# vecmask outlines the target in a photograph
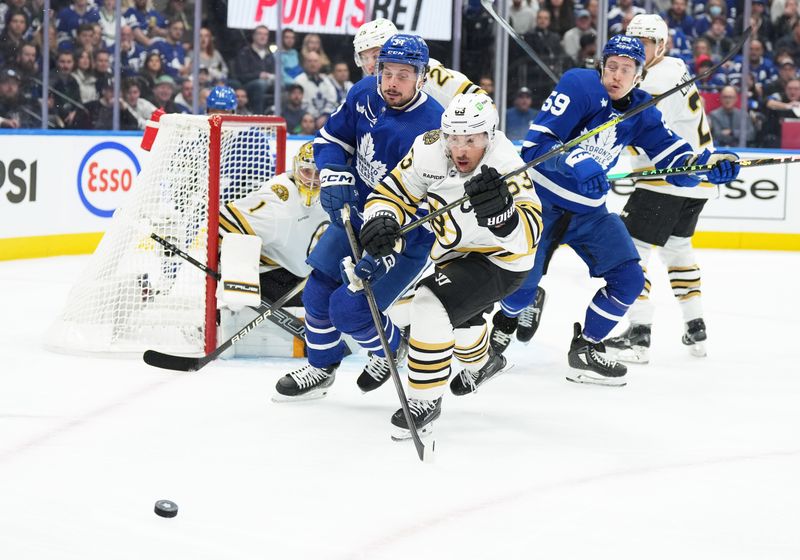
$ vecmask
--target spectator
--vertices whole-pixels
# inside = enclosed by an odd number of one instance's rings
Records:
[[[17,57],[18,51],[25,42],[25,36],[28,31],[29,21],[28,17],[23,10],[13,8],[8,11],[6,27],[0,35],[0,56],[6,61],[14,61]]]
[[[692,67],[694,63],[694,56],[691,42],[680,29],[669,29],[668,41],[669,39],[668,55],[682,59],[688,67]],[[695,42],[704,41],[707,51],[710,51],[708,43],[703,39],[697,38]]]
[[[115,42],[116,25],[115,0],[102,0],[102,4],[98,11],[99,13],[99,19],[98,23],[101,30],[101,38],[104,47],[112,46]]]
[[[623,32],[623,20],[627,19],[629,21],[636,15],[646,13],[644,9],[634,5],[633,0],[617,0],[616,5],[608,11],[607,20],[609,36],[619,34]],[[595,22],[596,25],[596,17]]]
[[[236,114],[241,115],[251,115],[253,114],[249,107],[249,101],[246,90],[242,88],[237,88],[235,91],[237,98],[237,103]],[[288,130],[288,123],[287,128]]]
[[[181,40],[184,32],[184,25],[182,21],[178,20],[174,20],[169,22],[167,29],[167,36],[163,38],[158,38],[152,41],[151,46],[151,50],[155,49],[162,54],[164,65],[164,71],[176,80],[181,77],[184,77],[188,75],[190,67],[183,44]]]
[[[723,17],[719,16],[712,19],[711,27],[703,36],[709,43],[712,60],[717,61],[730,52],[733,47],[733,40],[726,35],[726,23]]]
[[[82,129],[91,128],[91,123],[88,119],[88,114],[80,101],[80,87],[72,75],[75,68],[75,60],[72,52],[60,52],[57,58],[55,71],[51,75],[51,87],[56,94],[55,99],[55,108],[64,124],[65,128],[76,129]]]
[[[560,58],[565,54],[561,45],[561,40],[560,36],[550,30],[551,15],[549,11],[541,8],[537,14],[537,25],[533,30],[525,36],[525,41],[529,43],[538,54],[548,63]]]
[[[592,34],[583,35],[580,39],[580,50],[576,62],[576,66],[582,68],[590,68],[594,67],[596,52],[596,40],[597,42],[596,34],[592,33]]]
[[[337,96],[336,104],[339,105],[344,101],[347,94],[354,84],[350,80],[350,73],[349,66],[344,62],[338,62],[333,65],[332,82],[335,88]]]
[[[303,87],[298,84],[291,84],[286,88],[287,94],[287,99],[282,108],[282,112],[281,116],[286,120],[287,126],[287,132],[290,134],[300,134],[300,126],[302,118],[308,112],[304,100],[304,92]]]
[[[153,91],[153,103],[156,107],[161,108],[168,114],[175,113],[186,113],[187,111],[173,101],[173,97],[176,87],[175,82],[172,77],[167,74],[163,74],[156,79]]]
[[[28,106],[39,108],[39,101],[42,94],[42,87],[34,81],[40,78],[40,73],[38,61],[38,52],[36,46],[31,43],[25,43],[19,48],[16,60],[11,67],[16,72],[20,82],[20,89],[23,98]]]
[[[174,101],[185,113],[193,113],[192,106],[193,108],[193,83],[190,77],[181,82],[179,94],[175,96]]]
[[[22,11],[25,13],[30,26],[33,27],[33,23],[34,15],[31,9],[26,4],[26,0],[7,0],[3,3],[0,3],[0,35],[4,30],[9,17],[9,13],[13,11]]]
[[[662,16],[669,28],[681,29],[686,36],[690,38],[695,36],[695,21],[687,11],[687,0],[671,0],[671,7]]]
[[[0,72],[0,127],[5,128],[29,128],[40,123],[31,119],[36,114],[32,107],[27,107],[20,93],[20,79],[15,70],[7,68]]]
[[[97,94],[98,99],[90,102],[85,106],[90,116],[92,128],[99,130],[113,130],[114,97],[114,87],[112,81],[105,78],[96,81]],[[138,123],[136,118],[131,112],[124,110],[125,104],[120,100],[120,119],[119,126],[120,130],[138,130]]]
[[[72,5],[64,8],[59,11],[56,19],[56,23],[59,45],[75,40],[80,26],[87,23],[93,23],[99,21],[100,17],[98,10],[89,4],[89,0],[73,0]]]
[[[776,40],[777,40],[791,33],[795,23],[799,20],[797,0],[786,0],[784,5],[782,14],[778,17],[773,26],[774,36]],[[775,8],[773,4],[773,13]]]
[[[777,70],[774,63],[768,58],[764,56],[764,47],[761,41],[757,39],[750,40],[749,62],[751,75],[755,81],[755,88],[758,92],[758,97],[762,96],[765,87],[777,78]],[[727,72],[727,80],[730,85],[741,87],[742,56],[739,55],[734,58],[729,70]]]
[[[712,93],[716,93],[720,91],[722,87],[726,85],[724,76],[717,72],[709,76],[696,82],[696,86],[700,92]],[[695,62],[696,68],[696,76],[706,71],[714,65],[709,55],[702,55],[698,56]]]
[[[544,0],[542,8],[549,11],[551,17],[550,30],[555,33],[561,38],[568,30],[575,26],[574,7],[573,0]]]
[[[585,35],[590,34],[596,34],[596,30],[591,27],[591,16],[588,10],[580,9],[576,15],[575,26],[567,31],[562,38],[562,46],[567,55],[577,62],[580,49],[580,38]]]
[[[493,77],[486,75],[479,76],[478,86],[486,92],[488,96],[494,99],[494,86]]]
[[[726,33],[730,36],[734,35],[732,23],[728,18],[727,7],[725,0],[708,0],[705,8],[705,12],[695,18],[695,36],[700,37],[710,29],[713,18],[720,17],[724,18],[726,22]]]
[[[792,29],[792,33],[783,37],[777,41],[775,51],[778,52],[786,51],[793,59],[796,66],[800,65],[800,21],[796,21]]]
[[[109,52],[102,50],[94,52],[93,64],[94,72],[97,77],[105,77],[110,78],[113,72],[111,66],[111,56]]]
[[[97,79],[93,70],[92,59],[90,52],[81,48],[74,50],[75,62],[75,68],[72,73],[73,77],[78,84],[80,93],[80,101],[84,104],[97,99],[99,92],[95,86]]]
[[[168,0],[166,8],[164,10],[164,15],[169,22],[180,21],[182,24],[182,36],[177,39],[184,45],[184,47],[188,52],[193,41],[193,15],[188,13],[185,0]]]
[[[269,31],[266,26],[260,25],[253,30],[251,44],[241,50],[231,64],[231,74],[247,91],[253,112],[257,114],[263,114],[268,100],[268,95],[271,91],[274,83],[275,61],[269,47]]]
[[[312,136],[316,134],[317,130],[316,124],[316,119],[309,113],[305,113],[302,117],[300,123],[300,128],[298,132],[299,135]]]
[[[767,13],[767,0],[752,0],[750,23],[752,30],[751,37],[756,38],[762,41],[766,48],[771,50],[775,38],[772,23]],[[743,14],[740,14],[736,19],[734,26],[737,33],[744,29],[743,22]]]
[[[139,73],[143,67],[144,50],[142,46],[134,40],[134,34],[132,28],[127,25],[122,25],[120,29],[120,46],[121,70],[123,76],[130,77]],[[156,53],[159,57],[160,62],[160,54]]]
[[[296,34],[292,29],[287,28],[282,31],[282,50],[280,54],[282,67],[282,78],[285,85],[293,83],[294,79],[303,72],[299,59],[299,52],[295,49],[296,39]]]
[[[304,100],[308,111],[317,121],[316,127],[321,128],[327,120],[328,116],[338,107],[336,89],[330,76],[321,72],[321,57],[316,51],[308,51],[303,60],[304,72],[296,78],[295,83],[302,86],[304,91]]]
[[[200,29],[200,43],[199,62],[200,68],[204,68],[208,70],[210,81],[214,82],[227,80],[229,71],[227,65],[220,52],[216,49],[214,37],[211,32],[206,26]]]
[[[788,118],[793,119],[800,118],[800,78],[791,78],[786,83],[782,92],[773,94],[766,100],[766,121],[764,125],[764,137],[763,141],[764,147],[778,148],[781,144],[781,125],[784,119]]]
[[[735,88],[729,85],[722,88],[720,95],[720,107],[712,111],[709,116],[712,134],[716,147],[730,147],[739,146],[741,115],[736,105],[740,95]],[[746,121],[746,142],[748,146],[755,138],[755,129],[754,124],[748,114]]]
[[[58,48],[56,29],[54,25],[47,25],[39,28],[35,33],[33,39],[33,43],[40,54],[39,65],[41,67],[43,60],[43,55],[42,57],[44,42],[43,35],[46,30],[49,34],[49,61],[50,69],[54,71],[59,51]]]
[[[144,64],[139,74],[141,86],[141,94],[147,98],[152,102],[154,102],[152,95],[153,89],[155,86],[155,81],[161,76],[165,74],[161,55],[158,51],[153,51],[147,54]]]
[[[321,39],[319,35],[311,32],[304,37],[301,48],[301,65],[305,66],[305,60],[309,53],[313,52],[318,53],[322,72],[329,72],[331,63],[329,58],[323,49]]]
[[[535,8],[528,3],[523,3],[523,0],[513,0],[508,11],[508,21],[517,33],[521,36],[530,31],[535,27],[536,21],[536,15],[539,9],[538,1]]]
[[[532,94],[530,89],[526,87],[522,87],[517,92],[514,98],[512,107],[507,110],[506,115],[506,127],[505,132],[507,137],[511,140],[521,140],[525,138],[529,129],[531,123],[538,112],[531,108],[532,102]]]
[[[777,78],[764,89],[764,97],[768,97],[776,93],[784,92],[786,83],[791,79],[798,77],[797,68],[793,59],[787,54],[779,54],[776,59],[778,70]]]
[[[144,130],[147,122],[156,108],[153,104],[141,97],[141,93],[139,85],[135,79],[128,78],[122,83],[122,91],[124,103],[123,107],[133,115],[137,122],[137,125],[140,130]]]
[[[123,23],[130,27],[133,37],[138,44],[144,47],[149,47],[155,38],[162,38],[167,36],[167,20],[161,13],[154,9],[151,0],[133,0],[133,5],[124,12],[123,17]]]
[[[591,20],[591,27],[598,30],[599,0],[585,0],[584,5],[585,9],[590,12]]]

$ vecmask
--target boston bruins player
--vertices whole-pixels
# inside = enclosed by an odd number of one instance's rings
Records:
[[[542,227],[540,203],[526,173],[502,181],[501,175],[520,167],[522,162],[514,146],[497,127],[497,110],[488,95],[471,93],[455,96],[441,117],[441,130],[433,130],[417,137],[410,152],[376,187],[367,200],[360,240],[369,256],[346,269],[351,285],[357,287],[360,278],[371,279],[371,268],[376,260],[391,260],[400,227],[414,217],[425,201],[432,211],[469,194],[469,202],[431,222],[436,238],[430,255],[435,264],[435,273],[419,282],[411,306],[411,323],[408,360],[408,386],[409,406],[418,429],[425,433],[431,429],[430,423],[440,415],[442,395],[451,373],[453,356],[464,368],[451,384],[452,393],[459,395],[471,392],[506,367],[505,357],[490,352],[484,311],[520,285],[533,264],[535,251]],[[398,432],[394,439],[409,437],[408,427],[401,409],[390,420]]]
[[[391,36],[397,34],[398,30],[392,21],[381,18],[362,24],[354,38],[354,57],[357,66],[361,68],[365,75],[375,75],[377,64],[377,57],[381,47]],[[487,93],[462,74],[454,70],[448,69],[439,61],[431,58],[428,65],[427,78],[422,90],[446,108],[455,95],[463,93]]]
[[[659,247],[659,254],[667,269],[673,293],[680,305],[686,325],[682,341],[695,356],[705,356],[706,329],[702,316],[700,272],[691,243],[699,215],[708,199],[717,196],[717,185],[705,182],[693,188],[676,187],[661,179],[639,180],[621,215],[638,251],[645,274],[645,288],[628,312],[630,326],[623,334],[606,340],[604,345],[622,361],[647,363],[654,309],[649,297],[651,282],[647,275],[647,265],[653,246]],[[627,28],[627,35],[639,38],[645,46],[646,74],[639,87],[655,97],[690,77],[685,64],[680,58],[665,56],[668,46],[668,26],[660,16],[653,14],[639,14],[634,17]],[[678,135],[686,140],[697,153],[705,149],[714,150],[710,131],[697,88],[692,84],[684,90],[666,98],[657,104],[667,125]],[[629,148],[634,156],[632,164],[634,170],[651,169],[653,165],[641,149]]]

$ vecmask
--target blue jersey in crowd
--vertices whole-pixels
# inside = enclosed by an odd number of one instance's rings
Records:
[[[86,23],[94,23],[100,21],[100,14],[96,7],[88,6],[84,14],[78,13],[73,6],[63,8],[59,11],[56,17],[57,33],[57,40],[59,45],[66,43],[71,39],[76,37],[77,30],[80,25]]]

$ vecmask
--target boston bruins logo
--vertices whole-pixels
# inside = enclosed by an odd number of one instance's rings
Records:
[[[426,132],[423,136],[423,141],[425,145],[431,145],[438,141],[440,137],[440,129],[436,129]]]
[[[448,211],[430,221],[431,228],[434,232],[440,245],[444,249],[450,249],[458,245],[462,238],[462,232],[460,227],[453,218],[451,211]],[[447,204],[447,201],[434,193],[428,192],[427,197],[431,212],[435,211]]]
[[[271,186],[271,190],[283,201],[287,201],[289,197],[289,193],[287,188],[283,185],[276,183]]]

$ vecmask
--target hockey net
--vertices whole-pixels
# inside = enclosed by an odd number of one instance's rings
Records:
[[[199,269],[166,250],[149,236],[158,234],[213,270],[217,270],[219,205],[244,196],[258,188],[271,177],[285,170],[286,122],[280,117],[163,115],[160,120],[158,133],[149,155],[126,203],[117,210],[88,267],[70,293],[66,307],[48,333],[47,345],[50,349],[75,353],[138,354],[148,349],[187,354],[208,353],[216,347],[216,282]]]

